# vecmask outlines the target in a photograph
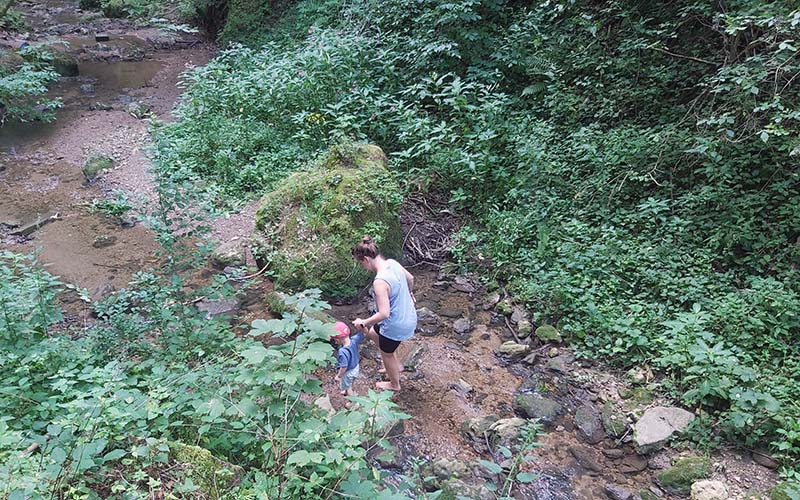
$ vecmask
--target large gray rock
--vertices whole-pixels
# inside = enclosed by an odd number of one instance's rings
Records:
[[[521,430],[526,422],[523,418],[512,418],[500,419],[489,426],[488,431],[491,441],[496,445],[501,445],[511,448],[520,437]]]
[[[222,242],[214,251],[211,256],[212,265],[220,269],[227,267],[240,267],[245,265],[245,255],[243,245],[241,240],[236,239]]]
[[[576,410],[574,421],[580,437],[589,444],[596,444],[605,438],[605,435],[598,410],[591,404],[585,403]]]
[[[634,427],[634,439],[637,453],[644,454],[660,449],[670,437],[677,433],[683,432],[695,418],[693,414],[683,409],[675,407],[655,407],[647,410]]]
[[[537,393],[531,394],[518,394],[515,399],[513,405],[516,411],[527,418],[540,420],[544,425],[552,425],[562,410],[562,405],[551,399],[545,397]]]
[[[459,335],[464,335],[472,331],[473,327],[472,322],[467,318],[460,318],[454,322],[453,327],[454,332]]]
[[[728,500],[729,496],[728,490],[723,482],[712,480],[701,480],[692,484],[691,489],[691,500]]]

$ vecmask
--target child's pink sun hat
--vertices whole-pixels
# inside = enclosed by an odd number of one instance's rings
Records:
[[[334,329],[337,333],[332,334],[330,338],[336,338],[336,339],[348,337],[350,334],[350,330],[348,326],[343,322],[339,321],[334,324]]]

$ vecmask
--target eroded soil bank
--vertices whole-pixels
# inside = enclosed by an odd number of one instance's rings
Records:
[[[205,64],[214,50],[194,35],[137,27],[124,21],[95,18],[87,21],[74,0],[45,4],[21,3],[36,31],[27,38],[30,43],[55,43],[79,61],[79,77],[63,78],[53,90],[65,103],[52,124],[7,125],[0,130],[0,239],[1,247],[19,252],[41,251],[40,260],[49,272],[86,289],[97,299],[126,284],[133,273],[154,263],[155,240],[145,227],[133,221],[120,221],[89,210],[93,201],[109,199],[117,188],[146,200],[152,196],[152,181],[147,170],[148,123],[141,115],[169,121],[172,107],[180,95],[179,76],[188,66]],[[407,473],[412,460],[447,459],[452,472],[469,482],[482,482],[482,472],[470,464],[479,458],[490,458],[485,441],[468,431],[469,424],[488,418],[506,419],[521,415],[513,401],[521,394],[537,394],[558,404],[560,410],[546,427],[534,462],[525,467],[542,475],[539,480],[520,489],[518,498],[565,499],[632,498],[647,491],[659,498],[674,498],[654,480],[675,458],[694,452],[667,449],[643,457],[634,451],[628,426],[618,436],[605,435],[590,445],[578,429],[587,424],[575,421],[580,409],[612,407],[626,425],[635,421],[647,408],[663,404],[647,382],[637,387],[610,372],[575,360],[569,350],[557,343],[532,342],[532,351],[523,359],[498,354],[503,342],[514,340],[515,325],[497,307],[475,280],[440,273],[434,269],[414,268],[420,309],[423,313],[417,337],[403,344],[399,353],[407,368],[403,375],[403,391],[395,397],[402,409],[413,416],[394,440],[401,453],[394,460],[380,463],[384,469]],[[747,498],[776,482],[775,472],[754,462],[745,450],[724,450],[711,455],[711,477],[726,482],[732,498]],[[248,237],[252,228],[253,203],[240,215],[216,223],[215,235],[222,240]],[[364,349],[362,375],[355,387],[363,395],[379,378],[377,349],[369,343]],[[90,183],[81,169],[89,158],[99,155],[110,157],[114,166]],[[233,320],[241,325],[269,313],[257,299],[240,310]],[[369,304],[363,300],[354,305],[334,307],[333,315],[342,320],[367,315]],[[325,384],[336,408],[345,403],[329,379]],[[44,220],[48,221],[28,234],[17,234],[21,229]],[[108,41],[97,42],[97,33],[108,34]]]

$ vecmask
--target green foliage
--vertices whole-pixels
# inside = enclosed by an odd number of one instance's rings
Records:
[[[786,2],[741,1],[725,7],[703,0],[643,6],[636,2],[542,2],[526,5],[501,1],[459,0],[447,2],[361,1],[343,3],[306,0],[291,8],[259,50],[235,47],[187,77],[189,86],[177,123],[163,128],[158,154],[179,172],[205,180],[219,193],[260,192],[342,136],[375,143],[387,151],[404,186],[449,193],[452,204],[475,220],[458,237],[454,252],[462,264],[509,282],[509,289],[535,312],[535,322],[551,324],[583,354],[626,366],[649,362],[668,375],[664,387],[687,405],[702,408],[718,435],[748,445],[773,442],[784,448],[786,461],[797,456],[795,439],[787,436],[798,417],[800,354],[798,345],[800,298],[800,211],[796,157],[800,153],[798,47],[800,12]]]
[[[23,14],[17,10],[9,9],[1,19],[0,17],[0,29],[13,33],[18,32],[23,32],[29,29],[29,26]]]
[[[120,217],[126,214],[135,208],[135,206],[129,195],[126,191],[120,189],[116,189],[111,192],[111,196],[102,200],[94,198],[89,208],[91,213],[101,213],[110,217]]]
[[[30,121],[35,120],[49,121],[54,117],[52,111],[60,105],[60,100],[44,97],[48,85],[58,79],[58,74],[54,72],[52,67],[42,62],[27,63],[18,55],[12,51],[0,49],[0,125],[8,120]]]

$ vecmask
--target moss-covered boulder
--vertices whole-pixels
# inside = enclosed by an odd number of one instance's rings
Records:
[[[295,173],[280,182],[273,191],[262,197],[256,216],[253,238],[253,252],[260,264],[269,264],[277,288],[295,290],[318,287],[328,297],[351,297],[372,278],[352,257],[351,249],[367,233],[378,243],[384,255],[397,258],[401,255],[402,239],[398,211],[402,196],[397,184],[387,168],[387,157],[378,146],[344,144],[332,148],[326,155],[306,169]]]
[[[536,328],[535,333],[536,337],[543,342],[561,342],[562,339],[560,333],[553,325],[544,324]]]
[[[213,456],[209,450],[197,446],[189,445],[179,442],[172,441],[167,443],[169,447],[169,454],[171,459],[187,468],[187,476],[199,487],[205,498],[212,499],[217,499],[228,493],[238,482],[243,471],[241,467],[233,465]]]
[[[710,475],[711,467],[709,459],[704,457],[688,457],[676,460],[673,466],[659,474],[657,478],[659,485],[670,493],[685,496],[690,494],[692,484],[698,480],[707,478]]]

